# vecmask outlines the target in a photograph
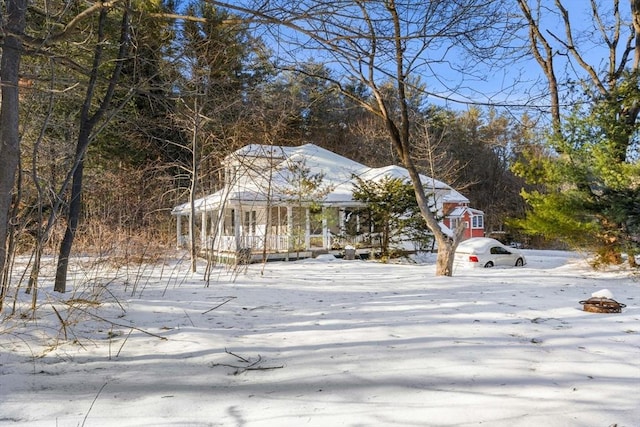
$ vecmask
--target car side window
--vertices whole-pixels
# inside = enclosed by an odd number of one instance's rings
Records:
[[[493,247],[490,249],[490,253],[493,254],[510,254],[510,252],[505,249],[501,247]]]

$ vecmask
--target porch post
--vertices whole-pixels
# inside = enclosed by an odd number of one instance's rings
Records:
[[[217,240],[213,247],[217,250],[225,250],[225,248],[221,247],[221,242],[223,242],[224,230],[225,215],[224,210],[224,206],[221,205],[218,214]]]
[[[234,234],[235,240],[236,250],[240,250],[241,248],[240,224],[241,220],[241,213],[239,208],[233,209],[234,213]]]
[[[281,242],[282,228],[281,224],[282,220],[281,215],[281,208],[279,205],[277,208],[277,224],[275,228],[276,236],[275,243],[276,247],[276,251],[279,251],[283,249],[281,246]]]
[[[268,240],[273,234],[271,229],[270,231],[271,225],[273,222],[272,216],[272,212],[273,208],[268,202],[265,208],[265,225],[264,229],[263,234],[262,250],[264,251],[273,250],[272,246]]]
[[[289,205],[286,207],[287,211],[287,248],[288,250],[292,249],[293,245],[294,238],[293,233],[293,208]]]
[[[176,248],[179,249],[181,248],[182,244],[181,227],[181,223],[182,215],[178,214],[179,215],[176,215],[177,222],[176,231],[177,236]]]
[[[207,213],[205,209],[203,209],[201,216],[201,245],[202,249],[207,247],[207,241],[206,243],[208,233],[207,230]]]
[[[305,250],[310,248],[311,247],[310,240],[310,228],[311,230],[310,223],[310,212],[309,208],[305,208]]]
[[[326,216],[326,209],[323,205],[322,210],[322,227],[323,243],[323,247],[326,249],[330,249],[330,242],[329,235],[328,224]]]

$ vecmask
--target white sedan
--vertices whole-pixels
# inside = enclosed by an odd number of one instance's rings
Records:
[[[478,267],[483,267],[487,268],[497,266],[506,266],[510,267],[515,266],[522,266],[526,264],[526,260],[523,254],[516,248],[505,246],[496,239],[488,238],[470,238],[460,243],[455,252],[455,258],[454,263],[459,266]]]

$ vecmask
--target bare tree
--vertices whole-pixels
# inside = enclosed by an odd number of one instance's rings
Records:
[[[569,96],[568,90],[577,83],[586,82],[604,99],[610,98],[627,72],[636,77],[640,66],[640,0],[629,0],[630,10],[625,14],[621,9],[620,1],[602,2],[592,0],[579,7],[567,7],[563,0],[554,0],[553,4],[539,0],[517,0],[519,6],[528,28],[530,52],[541,68],[547,80],[553,129],[558,132],[561,126],[562,92]],[[620,118],[628,123],[634,123],[640,112],[640,102],[626,107]],[[604,54],[594,57],[592,51],[595,47]],[[566,103],[576,102],[567,98]]]
[[[94,47],[92,67],[86,89],[84,102],[81,109],[78,139],[76,146],[75,158],[67,218],[67,226],[64,237],[60,246],[54,289],[58,292],[65,292],[69,259],[80,217],[83,182],[84,164],[87,148],[95,136],[94,131],[111,107],[111,103],[120,79],[123,64],[128,55],[130,34],[129,12],[126,7],[123,11],[120,30],[119,48],[114,66],[105,91],[100,100],[96,109],[92,109],[97,95],[100,70],[106,60],[104,54],[107,20],[109,9],[104,7],[100,9],[98,21],[97,42]]]
[[[540,66],[548,82],[552,125],[555,132],[559,132],[561,119],[559,87],[556,75],[554,60],[555,55],[558,53],[544,34],[541,28],[537,23],[541,12],[537,7],[534,12],[528,3],[528,0],[518,0],[521,9],[529,28],[528,35],[531,53]]]
[[[212,3],[245,14],[247,19],[273,30],[282,47],[280,51],[291,53],[295,58],[288,58],[291,69],[296,69],[297,58],[307,55],[317,56],[339,70],[339,78],[327,77],[342,93],[377,117],[384,126],[398,157],[409,173],[422,214],[438,245],[436,275],[452,275],[453,253],[464,229],[457,230],[452,239],[443,232],[430,204],[411,154],[412,132],[409,102],[414,75],[429,74],[433,69],[449,60],[449,54],[460,54],[462,48],[486,54],[492,47],[488,41],[495,40],[490,33],[499,25],[508,26],[501,2],[486,0],[446,1],[384,0],[364,1],[354,0],[289,2],[278,1],[256,4],[229,3],[207,0]],[[355,80],[365,86],[369,92],[367,97],[362,97],[349,90],[349,83]],[[384,89],[384,83],[390,83],[393,89],[393,100],[389,100],[389,91]],[[442,76],[431,73],[434,81]],[[467,75],[471,75],[473,69],[467,68]]]
[[[10,228],[9,214],[12,206],[12,196],[16,173],[20,159],[19,110],[19,73],[22,54],[22,45],[20,37],[25,27],[26,0],[8,0],[5,2],[6,8],[6,16],[0,15],[0,28],[2,35],[2,56],[0,62],[0,172],[0,299],[4,296],[6,289],[7,271],[6,267],[7,255],[7,239]]]
[[[207,113],[212,114],[206,108],[209,95],[205,84],[193,88],[191,94],[183,93],[175,113],[174,121],[189,137],[187,142],[172,141],[172,143],[181,150],[189,154],[189,161],[176,165],[189,180],[188,201],[190,206],[189,225],[189,246],[192,272],[196,271],[199,252],[203,248],[198,242],[197,232],[196,202],[199,197],[203,196],[203,166],[212,155],[206,155],[206,148],[211,148],[211,140],[215,139],[212,129],[206,126],[213,120]],[[203,223],[203,227],[211,227]]]

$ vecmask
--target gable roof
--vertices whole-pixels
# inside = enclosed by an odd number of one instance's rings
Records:
[[[287,187],[296,173],[294,165],[304,165],[311,175],[322,175],[322,188],[330,189],[322,202],[329,205],[353,205],[354,175],[364,180],[378,181],[386,177],[397,178],[410,182],[408,171],[402,167],[394,165],[378,168],[371,168],[313,144],[306,144],[296,147],[250,144],[232,153],[225,158],[224,163],[228,165],[238,162],[247,165],[251,164],[252,159],[267,159],[271,169],[267,177],[260,173],[255,173],[249,178],[239,180],[230,188],[196,200],[196,211],[215,209],[225,200],[234,201],[267,201],[266,188],[270,189],[272,201],[281,201],[292,200],[286,191],[277,191]],[[469,203],[468,199],[444,183],[424,175],[420,175],[423,184],[428,192],[434,194],[437,208],[442,209],[442,203]],[[177,215],[190,212],[190,207],[187,203],[175,207],[172,213]]]
[[[465,206],[458,206],[448,213],[447,216],[452,217],[461,217],[466,214],[464,213],[468,213],[471,215],[483,215],[484,213],[483,211]]]

